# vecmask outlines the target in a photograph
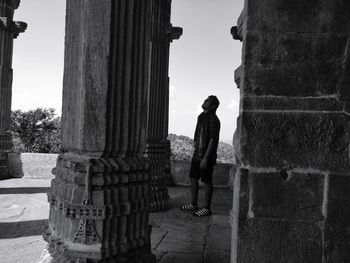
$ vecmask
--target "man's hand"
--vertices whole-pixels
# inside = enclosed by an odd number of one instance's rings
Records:
[[[205,157],[201,160],[200,164],[200,168],[203,169],[207,168],[207,164],[208,160],[207,162],[207,157]]]
[[[214,151],[214,140],[215,139],[211,138],[210,139],[207,150],[206,151],[203,157],[203,158],[200,163],[200,168],[203,169],[207,168],[208,158],[209,154]]]

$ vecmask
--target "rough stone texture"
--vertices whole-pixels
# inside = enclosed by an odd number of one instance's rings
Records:
[[[348,191],[350,126],[348,113],[350,98],[348,90],[350,66],[349,43],[350,21],[349,15],[350,5],[348,1],[311,0],[313,1],[246,0],[243,12],[238,21],[237,38],[243,38],[242,64],[235,77],[241,93],[240,115],[234,140],[238,169],[235,176],[233,208],[231,212],[232,238],[231,257],[233,262],[320,262],[325,263],[349,261],[349,208]]]
[[[100,1],[92,0],[87,1],[80,0],[76,1],[67,1],[66,20],[65,49],[65,55],[63,89],[63,98],[62,115],[66,117],[66,121],[62,123],[62,144],[65,149],[70,150],[74,150],[96,152],[102,153],[105,146],[106,134],[105,130],[106,124],[108,78],[111,20],[111,5],[110,1],[104,1],[102,5]],[[75,103],[68,103],[73,100]]]
[[[8,154],[12,146],[12,142],[10,130],[11,107],[12,87],[12,80],[13,76],[12,67],[13,43],[13,39],[17,37],[19,33],[24,32],[27,25],[22,22],[17,22],[13,21],[14,12],[16,8],[18,8],[20,1],[18,0],[0,0],[0,78],[0,179],[6,179],[10,177]]]
[[[350,248],[350,199],[349,193],[350,181],[350,177],[346,176],[340,176],[332,173],[329,177],[329,187],[327,211],[327,215],[325,237],[325,258],[330,262],[350,262],[350,256],[349,252]]]
[[[276,262],[289,262],[298,263],[303,262],[314,263],[318,263],[322,262],[322,229],[315,223],[311,223],[292,221],[284,221],[264,219],[251,219],[249,220],[242,220],[240,223],[238,249],[238,262],[250,263],[253,262],[265,263]]]
[[[249,177],[250,203],[250,209],[249,214],[255,217],[276,218],[280,218],[298,220],[316,220],[323,221],[322,206],[323,206],[324,180],[324,176],[317,174],[302,174],[292,173],[289,175],[282,171],[279,173],[261,173],[257,174],[251,173]]]
[[[350,23],[347,15],[350,11],[350,3],[345,0],[338,1],[338,2],[326,0],[316,0],[308,1],[307,3],[302,0],[291,1],[267,0],[262,3],[258,0],[250,0],[246,2],[247,13],[250,19],[248,20],[247,31],[258,31],[262,32],[269,31],[279,31],[293,33],[313,33],[316,35],[323,33],[332,33],[346,34],[350,32]]]
[[[62,123],[63,146],[65,153],[59,155],[56,166],[53,170],[55,177],[52,181],[49,196],[50,208],[49,226],[43,238],[49,242],[49,250],[54,262],[136,262],[151,263],[155,262],[155,257],[151,252],[150,234],[152,229],[148,226],[150,190],[150,177],[148,160],[144,155],[146,148],[148,100],[149,89],[148,84],[150,57],[150,16],[151,0],[144,1],[136,0],[101,1],[97,0],[67,0],[66,31]]]
[[[343,36],[339,37],[307,34],[303,35],[297,34],[288,34],[276,33],[260,34],[251,32],[246,35],[247,46],[245,59],[248,61],[245,76],[245,93],[254,95],[295,96],[301,97],[306,96],[313,96],[328,95],[337,93],[337,86],[334,85],[343,74],[342,62],[347,42],[347,37]]]
[[[255,167],[279,167],[287,169],[300,167],[307,168],[311,168],[325,171],[330,170],[341,173],[346,173],[349,168],[349,131],[347,122],[348,118],[346,115],[337,113],[325,113],[319,112],[315,113],[305,112],[274,112],[257,111],[251,112],[247,111],[242,113],[243,121],[243,128],[249,141],[240,147],[244,157],[240,160],[247,165]]]

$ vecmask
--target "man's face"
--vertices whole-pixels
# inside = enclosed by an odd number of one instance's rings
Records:
[[[204,101],[202,105],[202,109],[205,110],[209,110],[212,106],[212,101],[210,97],[209,97],[205,100]]]

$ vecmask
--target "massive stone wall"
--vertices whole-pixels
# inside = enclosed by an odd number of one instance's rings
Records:
[[[232,219],[233,232],[232,241],[232,262],[350,262],[349,210],[350,196],[348,189],[350,185],[349,166],[349,119],[347,102],[349,102],[349,62],[350,2],[343,0],[339,1],[321,0],[310,1],[246,0],[243,12],[238,21],[238,28],[236,38],[243,40],[242,66],[236,72],[236,80],[239,84],[241,97],[236,146],[239,151],[237,155],[238,170],[235,179]]]

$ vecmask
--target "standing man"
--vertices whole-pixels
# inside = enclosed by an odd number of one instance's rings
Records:
[[[203,112],[198,117],[194,138],[194,146],[195,150],[193,155],[190,173],[191,184],[192,204],[187,204],[181,207],[182,210],[189,210],[194,211],[194,216],[207,216],[211,214],[211,210],[210,208],[213,190],[212,176],[215,163],[216,164],[218,141],[219,143],[220,122],[216,114],[216,111],[219,105],[219,101],[215,95],[211,95],[202,103]],[[202,209],[198,209],[198,205],[197,203],[199,187],[198,182],[199,179],[205,183],[205,205]]]

